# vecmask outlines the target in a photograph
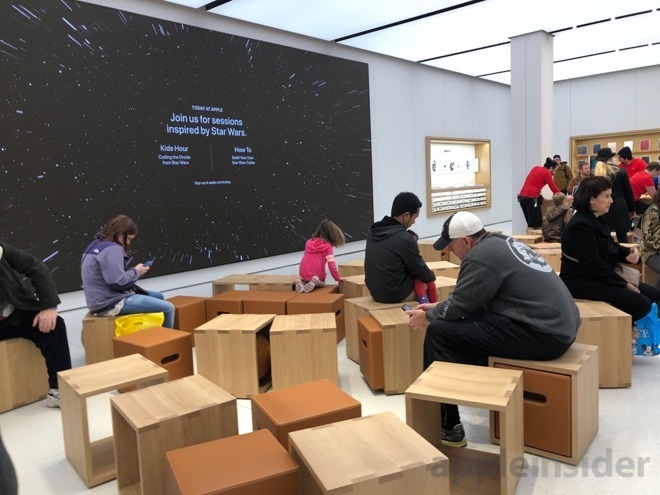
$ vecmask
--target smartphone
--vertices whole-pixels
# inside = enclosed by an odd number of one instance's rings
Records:
[[[402,310],[407,311],[412,311],[410,310],[414,309],[407,304],[405,304],[402,306]]]
[[[153,260],[149,260],[143,263],[143,266],[147,267],[151,266],[154,260],[152,259]]]

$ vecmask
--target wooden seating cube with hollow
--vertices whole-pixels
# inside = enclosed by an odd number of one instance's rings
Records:
[[[314,380],[326,378],[338,386],[338,364],[336,338],[336,322],[334,313],[320,313],[316,314],[290,315],[276,315],[270,330],[272,384],[274,390]]]
[[[205,303],[206,307],[206,321],[209,321],[222,314],[243,314],[243,300],[250,295],[250,291],[228,290],[217,294],[210,298],[206,299]]]
[[[384,386],[383,341],[383,334],[382,329],[376,320],[372,317],[362,317],[358,319],[358,333],[360,344],[360,370],[363,376],[369,385],[373,390],[382,390]]]
[[[598,431],[599,420],[598,393],[598,347],[574,343],[564,355],[557,359],[548,361],[532,361],[490,357],[489,366],[501,368],[521,370],[523,374],[524,416],[524,443],[526,452],[577,465]],[[495,442],[499,441],[497,413],[491,412],[491,441]]]
[[[85,352],[85,360],[86,364],[92,364],[98,362],[109,360],[114,358],[113,340],[116,334],[116,325],[115,323],[116,317],[108,317],[104,316],[96,317],[88,313],[83,319],[82,326],[81,339]]]
[[[334,313],[337,333],[337,342],[340,342],[345,336],[345,323],[344,300],[344,295],[339,293],[323,293],[316,289],[309,293],[298,294],[297,296],[288,300],[287,303],[286,314]]]
[[[121,395],[111,397],[113,429],[114,433],[117,470],[117,486],[121,495],[138,495],[165,494],[167,489],[167,464],[166,453],[171,450],[231,436],[238,434],[237,408],[235,398],[200,375],[194,375]]]
[[[345,297],[345,299],[367,296],[371,295],[365,283],[365,274],[345,277],[339,283],[339,290]]]
[[[134,385],[141,387],[158,384],[167,380],[167,371],[141,355],[135,354],[128,356],[108,360],[57,373],[61,405],[61,410],[65,455],[87,486],[91,487],[115,478],[116,474],[113,436],[93,441],[90,440],[89,423],[87,409],[87,398],[111,391],[121,387]]]
[[[243,312],[246,314],[269,314],[282,315],[286,314],[288,301],[296,297],[298,293],[294,291],[261,291],[251,290],[248,295],[243,301]]]
[[[192,338],[192,343],[194,346],[194,329],[206,322],[206,298],[202,297],[181,295],[166,299],[175,306],[174,328],[181,331],[185,331],[191,334]]]
[[[364,268],[364,259],[355,260],[339,263],[338,265],[338,269],[341,276],[344,277],[359,275],[363,275],[365,271]]]
[[[45,398],[49,390],[47,369],[41,352],[31,341],[21,338],[17,338],[0,341],[0,413]]]
[[[456,279],[460,270],[460,266],[452,262],[446,261],[434,261],[432,262],[428,262],[427,265],[432,272],[438,277],[438,276]]]
[[[287,451],[280,445],[269,431],[261,430],[193,445],[167,452],[168,470],[167,477],[168,489],[167,493],[173,495],[219,495],[223,494],[242,495],[262,495],[266,494],[289,495],[299,495],[299,467]]]
[[[517,474],[523,467],[523,394],[522,371],[442,362],[435,362],[430,365],[406,391],[406,423],[449,457],[452,493],[488,493],[514,495],[519,478]],[[441,403],[470,406],[499,412],[500,454],[474,450],[470,448],[449,447],[442,444]]]
[[[290,435],[290,451],[301,470],[301,494],[341,495],[350,493],[364,495],[401,495],[405,494],[424,495],[448,495],[450,490],[447,459],[442,453],[390,412],[358,418],[293,432]]]
[[[196,354],[197,372],[236,397],[247,398],[267,390],[271,385],[271,374],[268,373],[261,377],[259,371],[260,366],[257,348],[259,334],[270,340],[269,333],[275,315],[244,315],[223,314],[198,327],[195,331],[197,341]]]

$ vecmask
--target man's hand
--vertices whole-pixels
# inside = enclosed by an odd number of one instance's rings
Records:
[[[55,329],[57,317],[57,309],[55,308],[41,310],[35,317],[33,321],[33,327],[38,327],[39,331],[43,333],[48,333]]]
[[[437,306],[438,302],[434,303],[426,303],[420,304],[413,309],[417,310],[421,310],[426,312],[427,311]]]
[[[419,330],[423,330],[429,325],[429,321],[427,320],[425,311],[418,309],[413,309],[415,310],[406,311],[406,313],[409,317],[409,325],[413,328]],[[417,307],[425,306],[428,304],[424,304]],[[430,304],[432,308],[435,304]]]

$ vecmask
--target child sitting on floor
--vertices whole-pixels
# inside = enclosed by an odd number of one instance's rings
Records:
[[[335,281],[340,282],[342,278],[339,273],[337,267],[334,257],[333,247],[342,247],[345,243],[345,236],[339,227],[332,221],[325,219],[321,222],[312,238],[306,242],[304,254],[300,264],[299,273],[301,279],[295,283],[296,292],[310,292],[316,287],[322,287],[325,285],[326,273],[326,263],[331,274]]]

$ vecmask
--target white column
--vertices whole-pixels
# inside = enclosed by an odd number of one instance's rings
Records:
[[[536,165],[542,165],[546,157],[553,157],[553,36],[543,30],[511,38],[511,67],[512,141],[511,156],[512,184],[513,198],[512,233],[517,234],[524,233],[526,228],[524,217],[516,198],[519,191],[529,170]]]

